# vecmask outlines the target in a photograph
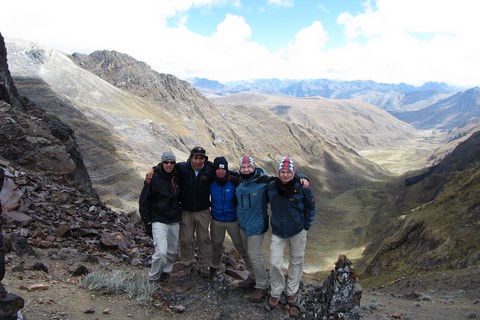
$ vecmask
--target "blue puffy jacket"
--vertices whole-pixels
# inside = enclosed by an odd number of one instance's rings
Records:
[[[236,188],[238,184],[238,177],[228,176],[226,183],[222,183],[215,181],[210,184],[211,204],[211,215],[214,220],[222,222],[232,222],[237,220],[237,209]]]

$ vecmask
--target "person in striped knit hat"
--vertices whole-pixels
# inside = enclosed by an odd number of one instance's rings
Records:
[[[266,296],[269,285],[268,277],[265,266],[262,248],[265,235],[269,225],[269,219],[267,211],[267,185],[277,177],[266,176],[263,169],[257,167],[253,158],[248,155],[244,155],[240,160],[240,182],[236,190],[236,194],[238,202],[237,211],[238,222],[240,227],[240,233],[244,247],[246,248],[251,264],[251,269],[249,278],[241,282],[239,286],[246,287],[255,287],[254,293],[248,297],[249,301],[255,303],[261,302]],[[308,181],[303,174],[301,180],[305,187],[308,187]]]
[[[285,156],[279,163],[278,172],[278,177],[271,181],[267,187],[269,200],[271,208],[271,217],[270,222],[272,230],[272,235],[270,247],[270,259],[271,267],[270,271],[271,281],[271,296],[269,300],[269,304],[271,308],[275,308],[279,303],[281,295],[286,287],[287,303],[292,306],[296,305],[296,296],[303,273],[304,260],[307,232],[310,228],[316,215],[316,209],[312,193],[309,188],[304,188],[295,173],[296,172],[294,162],[289,156]],[[282,268],[284,260],[284,251],[287,244],[289,245],[290,251],[288,270],[288,279],[286,284]]]

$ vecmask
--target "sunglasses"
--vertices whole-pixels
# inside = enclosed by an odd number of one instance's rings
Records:
[[[175,161],[164,161],[163,164],[175,164]]]

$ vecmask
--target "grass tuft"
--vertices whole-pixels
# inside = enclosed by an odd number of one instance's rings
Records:
[[[92,272],[85,276],[80,282],[80,287],[84,288],[90,291],[99,291],[105,294],[126,294],[131,299],[136,299],[141,305],[148,305],[152,300],[152,296],[156,289],[154,284],[149,283],[147,278],[142,274],[133,272],[126,272],[122,270],[115,270],[112,272]]]

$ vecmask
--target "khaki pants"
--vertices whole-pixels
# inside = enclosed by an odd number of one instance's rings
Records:
[[[255,289],[268,289],[269,285],[268,277],[265,266],[263,254],[263,245],[265,233],[258,235],[247,236],[244,231],[240,229],[240,233],[242,238],[243,246],[247,249],[247,253],[250,260],[251,266],[251,270],[247,270],[251,273],[253,273],[255,280],[256,284]]]
[[[287,239],[276,236],[272,234],[270,249],[270,256],[271,268],[270,272],[271,278],[271,296],[278,298],[280,297],[285,287],[285,279],[282,268],[284,261],[284,250],[287,243],[290,245],[290,252],[288,268],[288,280],[286,290],[286,295],[295,295],[298,291],[301,278],[303,274],[305,248],[307,231],[303,230],[295,236]]]
[[[213,268],[218,269],[220,265],[223,252],[223,246],[225,238],[226,231],[230,237],[235,248],[243,259],[247,268],[247,270],[251,270],[251,265],[245,248],[243,245],[242,240],[240,234],[240,229],[237,221],[231,222],[222,222],[212,219],[210,227],[211,238],[213,247],[213,255],[211,265]]]
[[[184,210],[182,213],[182,220],[180,224],[180,259],[182,264],[188,266],[195,262],[194,254],[195,252],[195,247],[197,248],[198,264],[199,267],[209,267],[211,262],[212,254],[212,245],[209,232],[210,216],[210,212],[209,208],[204,210],[196,211],[188,211]]]

